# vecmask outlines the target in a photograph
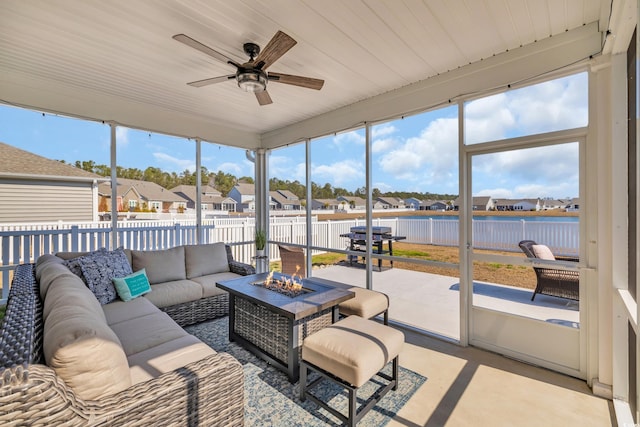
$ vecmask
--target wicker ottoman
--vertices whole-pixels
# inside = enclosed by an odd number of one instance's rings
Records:
[[[300,365],[300,399],[304,401],[308,397],[317,404],[326,409],[348,425],[353,426],[391,389],[396,390],[398,378],[398,356],[404,343],[404,333],[390,327],[355,315],[343,319],[338,322],[311,335],[304,340]],[[349,410],[346,416],[319,399],[310,390],[324,378],[329,379],[347,389],[349,396]],[[376,375],[388,381],[386,385],[380,387],[375,396],[360,408],[357,408],[357,390]],[[320,374],[318,378],[307,385],[307,375],[309,369]],[[391,376],[380,372],[390,360],[393,366]]]

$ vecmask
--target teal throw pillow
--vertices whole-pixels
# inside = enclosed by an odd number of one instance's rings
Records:
[[[136,272],[121,278],[112,278],[113,282],[117,291],[118,296],[124,301],[129,301],[137,297],[145,294],[151,291],[151,287],[144,268]]]

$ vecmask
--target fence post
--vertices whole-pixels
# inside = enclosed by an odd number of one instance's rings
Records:
[[[428,240],[430,244],[433,244],[434,239],[433,236],[434,232],[433,231],[433,218],[429,218],[429,236]]]
[[[77,225],[73,225],[72,227],[71,225],[71,232],[70,236],[71,240],[71,249],[69,249],[73,252],[78,252],[79,250],[79,228]]]
[[[522,239],[520,240],[526,240],[526,224],[525,219],[521,219],[522,229]]]
[[[182,238],[181,225],[178,221],[175,225],[175,243],[174,247],[182,245]]]

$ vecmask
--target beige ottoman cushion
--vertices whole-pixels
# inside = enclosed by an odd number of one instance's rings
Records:
[[[360,387],[364,384],[400,353],[404,342],[404,334],[398,330],[358,316],[352,315],[334,324],[311,335],[304,340],[302,352],[302,359],[340,378],[346,382],[356,387]]]
[[[352,290],[355,294],[354,298],[350,299],[339,304],[339,309],[340,313],[346,316],[355,315],[368,319],[369,319],[387,310],[389,305],[388,297],[383,293],[359,287],[352,287],[348,290]]]

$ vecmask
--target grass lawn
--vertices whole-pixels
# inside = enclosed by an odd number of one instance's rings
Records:
[[[520,287],[530,289],[534,289],[536,285],[536,276],[533,268],[508,264],[474,262],[474,280]],[[459,260],[458,248],[432,245],[412,244],[397,242],[394,246],[394,255],[410,258],[458,264]],[[428,266],[396,261],[393,267],[454,277],[459,277],[458,269],[433,266]],[[328,253],[314,256],[311,263],[315,267],[320,267],[338,264],[346,258],[344,254]],[[510,252],[490,251],[482,251],[488,253],[525,257],[524,254],[515,254]],[[280,262],[271,262],[270,270],[280,271],[281,267]]]

